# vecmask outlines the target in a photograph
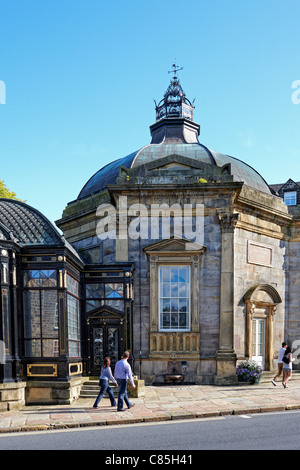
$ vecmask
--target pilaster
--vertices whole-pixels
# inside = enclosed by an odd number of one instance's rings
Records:
[[[218,385],[237,382],[236,371],[236,354],[234,350],[234,232],[238,219],[238,213],[219,211],[218,215],[221,228],[221,238],[222,242],[221,253],[221,277],[220,300],[219,340],[219,348],[216,355],[217,363],[217,374],[215,378],[215,384]]]

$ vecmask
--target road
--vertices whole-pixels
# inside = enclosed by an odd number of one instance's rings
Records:
[[[0,434],[0,450],[83,450],[132,451],[133,456],[135,450],[166,451],[176,453],[176,451],[199,450],[300,450],[300,411],[290,412],[286,411],[281,413],[265,413],[237,416],[228,416],[212,419],[174,421],[166,423],[157,423],[121,426],[110,426],[83,428],[68,430]]]

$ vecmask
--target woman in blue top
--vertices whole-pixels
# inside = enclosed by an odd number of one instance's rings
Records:
[[[117,403],[116,403],[113,392],[110,386],[109,385],[109,381],[111,381],[117,385],[117,382],[113,376],[111,370],[110,364],[111,362],[109,357],[106,357],[103,362],[103,365],[101,369],[100,382],[100,386],[101,388],[96,400],[93,406],[94,408],[98,408],[98,405],[100,401],[103,397],[106,391],[107,391],[110,399],[111,405],[112,406],[116,406]]]

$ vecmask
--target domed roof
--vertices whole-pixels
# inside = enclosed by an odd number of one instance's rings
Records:
[[[209,149],[199,142],[200,126],[193,121],[193,104],[186,98],[176,74],[179,69],[173,64],[174,76],[164,97],[156,107],[156,122],[150,128],[152,139],[151,143],[127,156],[114,161],[96,172],[84,186],[79,194],[77,199],[82,199],[104,190],[107,185],[116,183],[120,167],[132,168],[172,155],[177,155],[212,165],[222,166],[229,163],[234,182],[242,182],[253,188],[269,194],[273,193],[272,189],[258,172],[246,163],[236,158]]]
[[[93,175],[83,188],[79,194],[78,199],[81,199],[104,190],[108,184],[115,184],[119,174],[119,169],[121,166],[129,169],[167,156],[175,154],[202,162],[220,166],[230,163],[231,167],[231,172],[234,181],[241,182],[253,188],[272,195],[272,191],[262,176],[253,168],[246,163],[234,157],[220,153],[210,149],[199,143],[170,143],[168,144],[150,144],[135,152],[127,156],[108,164]]]
[[[0,198],[0,239],[12,240],[22,245],[31,245],[35,244],[52,245],[62,245],[63,243],[61,236],[49,220],[38,211],[25,203],[16,200]]]

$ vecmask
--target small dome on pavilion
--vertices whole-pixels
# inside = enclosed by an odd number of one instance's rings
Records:
[[[38,211],[30,206],[17,200],[0,198],[0,238],[15,241],[21,245],[26,245],[41,244],[46,245],[63,245],[62,237],[56,229],[47,218]]]

